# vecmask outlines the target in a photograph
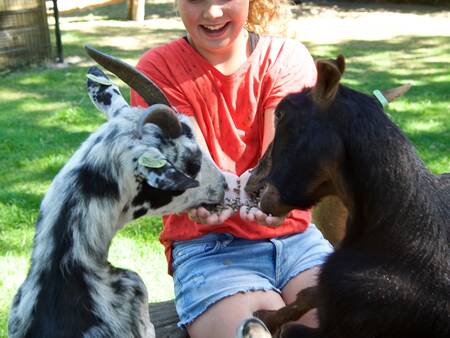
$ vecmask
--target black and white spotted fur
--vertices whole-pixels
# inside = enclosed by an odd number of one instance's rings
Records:
[[[178,115],[183,131],[181,136],[169,139],[160,127],[149,122],[142,127],[142,138],[137,137],[138,120],[147,109],[130,107],[126,102],[115,85],[106,85],[88,80],[88,92],[94,104],[107,115],[108,121],[89,137],[56,176],[42,202],[36,228],[30,269],[26,278],[14,298],[10,313],[8,331],[10,338],[27,337],[155,337],[148,313],[147,291],[141,279],[136,273],[111,266],[107,260],[110,243],[117,231],[130,221],[144,215],[158,215],[180,212],[203,203],[220,203],[223,198],[224,179],[209,157],[203,155],[195,140],[188,118]],[[164,167],[157,169],[148,168],[138,164],[138,158],[150,149],[168,162]],[[93,67],[88,71],[96,76],[107,78],[98,68]]]

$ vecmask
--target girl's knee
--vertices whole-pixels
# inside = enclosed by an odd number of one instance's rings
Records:
[[[253,316],[254,312],[261,309],[272,310],[276,310],[286,305],[280,295],[274,291],[251,291],[253,292],[239,293],[235,294],[228,297],[224,298],[211,306],[191,323],[187,327],[190,338],[202,338],[211,336],[212,331],[215,338],[233,338],[237,329],[243,320]]]

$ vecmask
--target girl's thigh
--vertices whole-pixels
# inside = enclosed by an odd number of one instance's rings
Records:
[[[261,309],[274,310],[281,308],[285,305],[280,295],[274,291],[251,291],[253,292],[240,293],[224,298],[211,306],[207,311],[194,320],[187,328],[190,338],[205,338],[209,337],[220,338],[234,338],[237,329],[243,320],[252,316],[254,312]]]
[[[173,261],[175,300],[177,311],[180,318],[178,325],[188,328],[192,336],[197,337],[211,337],[209,329],[214,329],[214,336],[226,337],[229,332],[234,332],[240,321],[251,316],[253,312],[261,308],[274,309],[281,307],[284,303],[280,295],[282,291],[275,286],[276,276],[274,262],[274,246],[269,240],[253,241],[236,238],[228,234],[210,234],[191,241],[175,242],[173,248]],[[218,332],[220,327],[225,328],[227,333]],[[199,334],[209,332],[206,336]]]

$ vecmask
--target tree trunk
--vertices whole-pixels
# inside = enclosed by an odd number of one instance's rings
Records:
[[[128,0],[128,19],[130,20],[139,21],[143,21],[145,17],[145,0]]]

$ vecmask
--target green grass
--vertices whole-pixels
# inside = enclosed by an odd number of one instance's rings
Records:
[[[89,43],[134,64],[140,54],[148,48],[180,36],[183,32],[181,22],[153,25],[148,21],[143,25],[128,23],[122,19],[126,13],[124,5],[116,5],[62,18],[62,24],[65,58],[75,63],[65,68],[35,67],[5,75],[0,83],[0,267],[0,337],[5,337],[8,308],[15,292],[26,275],[34,232],[34,225],[41,200],[54,176],[84,139],[106,119],[90,103],[85,88],[86,69],[93,64],[85,55],[82,45]],[[369,93],[374,89],[390,88],[410,81],[414,86],[405,96],[389,106],[388,112],[415,145],[420,155],[434,173],[449,171],[450,165],[450,73],[447,68],[450,57],[450,37],[437,34],[428,36],[405,35],[387,39],[366,41],[349,36],[347,40],[329,44],[316,44],[306,40],[307,45],[315,57],[333,57],[342,52],[347,58],[347,70],[343,81],[354,88]],[[113,241],[109,257],[113,264],[137,271],[145,279],[151,301],[169,299],[173,294],[170,276],[166,276],[166,266],[162,247],[157,240],[162,225],[159,218],[144,218],[125,227]],[[148,4],[147,13],[154,13],[163,20],[174,20],[174,12],[168,4]],[[122,92],[128,97],[128,89],[121,84]],[[421,11],[416,8],[412,12],[420,17]]]

